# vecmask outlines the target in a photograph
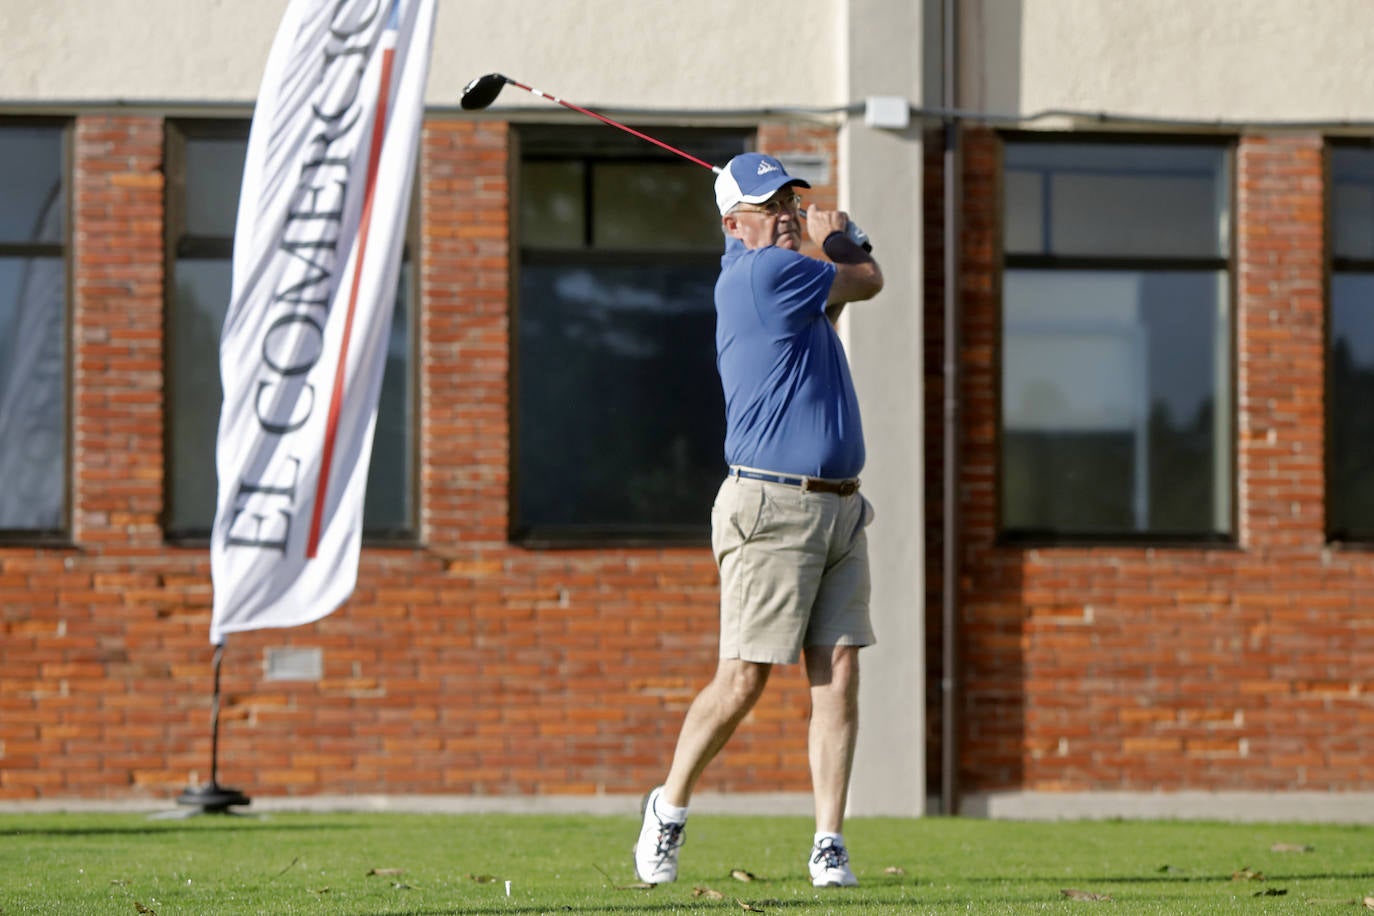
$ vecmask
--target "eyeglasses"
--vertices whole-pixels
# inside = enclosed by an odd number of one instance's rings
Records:
[[[802,199],[798,194],[791,194],[786,196],[772,198],[758,205],[741,204],[736,207],[737,211],[755,212],[764,214],[770,217],[777,217],[784,212],[797,213],[801,211]]]

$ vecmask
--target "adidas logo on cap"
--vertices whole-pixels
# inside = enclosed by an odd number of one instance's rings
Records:
[[[759,162],[756,174],[763,175],[775,171],[780,171],[779,167],[766,159]]]

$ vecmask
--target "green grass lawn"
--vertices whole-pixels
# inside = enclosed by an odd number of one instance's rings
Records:
[[[678,883],[649,889],[637,886],[628,855],[638,819],[602,816],[325,814],[274,814],[159,820],[136,814],[0,815],[0,914],[410,914],[771,913],[775,914],[1018,913],[1365,913],[1374,908],[1374,844],[1371,828],[1329,825],[1109,821],[1038,823],[953,819],[853,818],[845,830],[860,888],[813,889],[805,874],[812,824],[805,818],[696,815],[690,823]],[[731,877],[734,870],[753,874],[753,881]]]

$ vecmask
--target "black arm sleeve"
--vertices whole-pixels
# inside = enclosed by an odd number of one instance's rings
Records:
[[[822,244],[822,248],[827,257],[832,261],[839,264],[855,264],[873,261],[872,255],[852,240],[842,230],[837,230],[827,235]]]

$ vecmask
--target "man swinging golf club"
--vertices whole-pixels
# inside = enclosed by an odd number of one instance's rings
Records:
[[[654,884],[675,881],[691,796],[703,772],[761,696],[773,664],[795,664],[803,655],[810,688],[809,756],[817,827],[809,858],[812,883],[817,886],[857,885],[841,832],[857,731],[858,649],[875,641],[868,614],[870,587],[865,527],[872,518],[872,509],[858,490],[865,452],[858,405],[845,354],[833,325],[846,303],[870,299],[882,289],[883,277],[873,257],[847,234],[848,215],[811,206],[803,212],[796,189],[810,184],[789,175],[777,158],[749,152],[732,159],[718,174],[714,187],[727,244],[715,290],[717,361],[726,403],[725,457],[730,468],[712,507],[712,543],[721,578],[721,624],[718,671],[689,707],[664,784],[647,793],[634,859],[639,879]],[[828,260],[800,254],[803,223]]]

